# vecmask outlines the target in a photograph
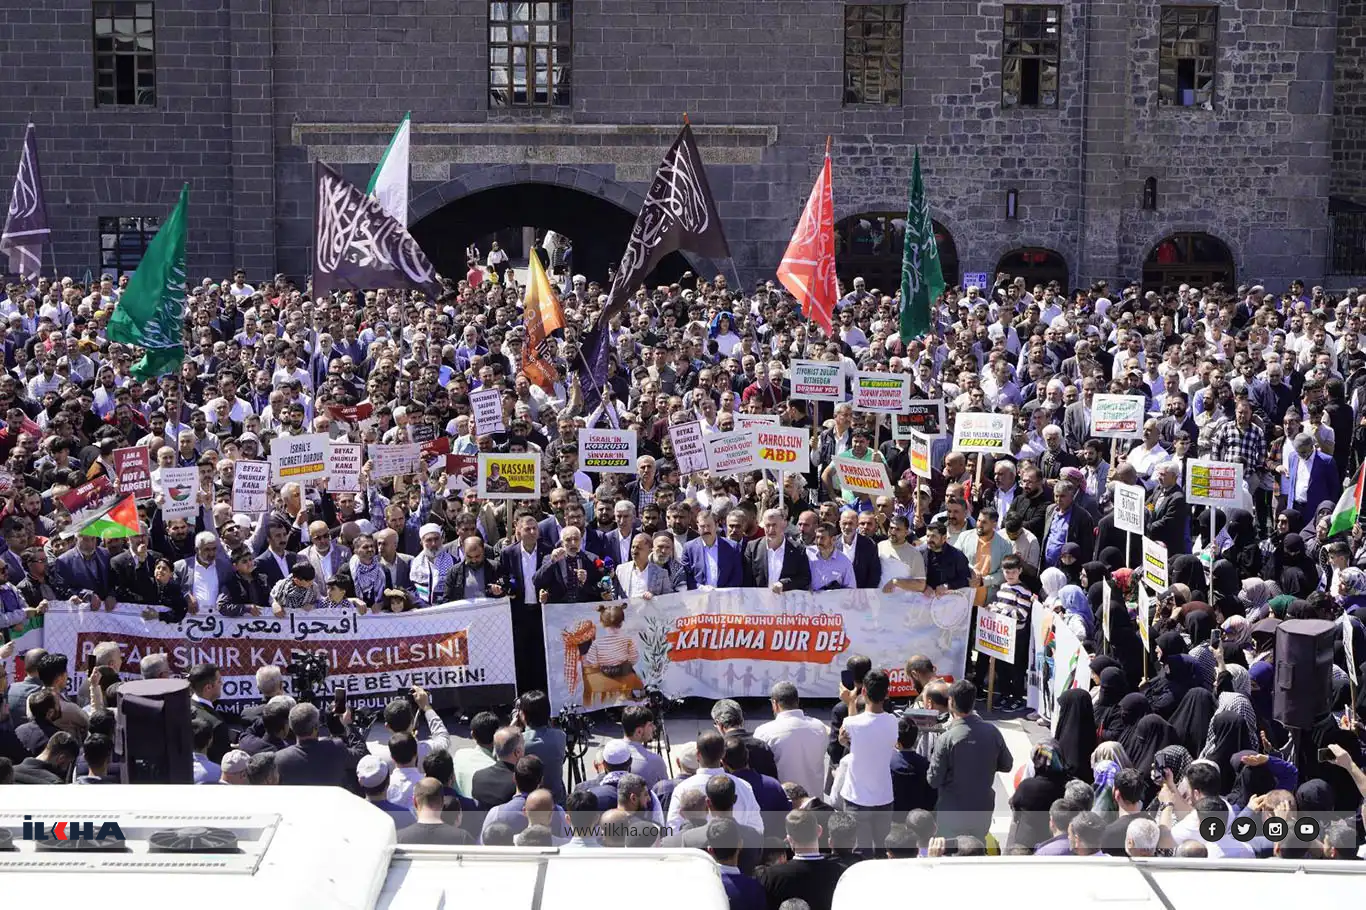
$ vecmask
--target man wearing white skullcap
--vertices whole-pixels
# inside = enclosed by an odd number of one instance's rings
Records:
[[[442,603],[447,597],[445,582],[447,574],[455,565],[454,557],[443,549],[444,535],[440,526],[434,523],[426,523],[419,528],[419,536],[423,550],[412,560],[410,578],[419,607]]]

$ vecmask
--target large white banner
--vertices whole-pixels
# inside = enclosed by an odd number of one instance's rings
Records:
[[[964,589],[937,596],[899,591],[890,594],[864,589],[776,594],[765,589],[718,589],[661,596],[646,600],[546,605],[543,609],[549,686],[553,712],[570,703],[594,710],[643,700],[646,687],[657,687],[668,697],[766,697],[774,681],[791,680],[803,697],[834,697],[847,658],[860,653],[891,673],[893,697],[909,694],[904,664],[911,655],[927,655],[943,675],[957,678],[963,671],[970,636],[971,590]]]
[[[330,671],[322,694],[344,687],[351,705],[378,709],[416,684],[430,691],[437,707],[510,703],[515,689],[510,607],[507,598],[455,602],[401,613],[325,609],[274,616],[228,618],[215,611],[188,616],[178,624],[143,619],[144,605],[120,603],[113,612],[50,607],[43,626],[43,648],[71,656],[69,691],[72,697],[84,681],[86,657],[100,641],[117,641],[123,650],[123,674],[137,679],[142,658],[150,653],[166,653],[176,674],[182,675],[199,662],[218,665],[224,682],[223,702],[247,705],[259,701],[254,676],[256,669],[269,663],[284,668],[298,651],[325,657]]]

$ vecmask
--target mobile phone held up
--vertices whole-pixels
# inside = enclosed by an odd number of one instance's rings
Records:
[[[1222,629],[1217,626],[1210,631],[1209,645],[1211,649],[1217,651],[1222,648]]]
[[[333,714],[339,716],[345,713],[347,709],[347,694],[344,688],[338,687],[334,690]]]
[[[842,685],[846,690],[853,691],[856,687],[852,670],[846,669],[841,671],[840,679]]]

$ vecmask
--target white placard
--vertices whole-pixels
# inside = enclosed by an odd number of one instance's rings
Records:
[[[755,443],[753,431],[735,431],[727,433],[713,434],[704,438],[710,472],[718,474],[733,474],[753,470],[755,466]]]
[[[1242,502],[1243,478],[1243,466],[1235,462],[1222,462],[1205,459],[1189,459],[1186,464],[1185,485],[1185,495],[1188,503],[1225,507],[1239,507]]]
[[[708,468],[708,459],[701,425],[699,421],[691,421],[686,423],[669,426],[669,434],[675,460],[681,475],[685,476]]]
[[[359,492],[361,471],[363,464],[365,446],[358,443],[334,442],[330,444],[328,451],[328,492]]]
[[[1015,663],[1016,622],[1013,616],[1003,613],[998,613],[985,609],[978,610],[974,639],[974,651],[1010,664]]]
[[[271,463],[267,461],[237,461],[234,465],[232,503],[234,511],[249,514],[263,513],[269,509],[269,493],[271,478]]]
[[[1154,590],[1159,591],[1169,586],[1168,560],[1168,552],[1166,546],[1145,536],[1143,540],[1143,578]]]
[[[475,390],[469,394],[477,435],[488,435],[506,432],[503,420],[502,393],[498,388]]]
[[[757,453],[757,466],[787,472],[806,472],[810,470],[810,431],[806,428],[775,427],[761,426],[754,430]]]
[[[1013,417],[1008,415],[992,413],[962,412],[956,415],[952,450],[960,452],[1009,452],[1011,448]]]
[[[905,412],[908,403],[911,377],[903,373],[859,372],[855,374],[854,384],[853,406],[855,410],[869,412],[895,414]]]
[[[325,433],[279,437],[271,441],[270,456],[273,483],[281,486],[291,482],[305,483],[325,476],[327,467],[327,449],[331,438]]]
[[[767,426],[780,426],[779,414],[752,414],[740,412],[734,415],[735,430],[747,430],[758,427]]]
[[[888,478],[885,464],[873,460],[866,461],[837,456],[832,462],[836,469],[842,491],[857,495],[865,495],[871,498],[886,495],[892,495],[893,489]]]
[[[1111,484],[1114,501],[1114,525],[1119,530],[1128,531],[1140,535],[1144,534],[1145,504],[1146,495],[1144,487],[1140,485],[1132,485],[1115,482]]]
[[[841,402],[845,399],[844,386],[844,368],[842,363],[806,360],[793,360],[790,379],[790,397],[799,400]]]
[[[1145,396],[1094,394],[1091,412],[1091,436],[1103,438],[1141,438],[1143,434],[1143,425],[1147,418]]]
[[[624,430],[586,428],[578,430],[578,445],[579,469],[584,472],[619,473],[633,474],[637,472],[637,433],[633,430]]]
[[[371,465],[371,477],[375,480],[418,473],[422,447],[420,443],[406,443],[394,445],[373,444],[368,447],[368,455]]]
[[[198,467],[160,468],[158,469],[163,498],[161,509],[163,519],[167,521],[178,518],[193,518],[198,510],[197,494],[199,489]]]

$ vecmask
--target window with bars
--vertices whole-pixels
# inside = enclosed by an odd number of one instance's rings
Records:
[[[902,99],[903,21],[904,5],[846,5],[845,10],[844,59],[845,86],[844,104],[899,105]]]
[[[488,19],[489,37],[489,104],[496,108],[538,106],[565,107],[571,104],[572,2],[490,2]]]
[[[1002,108],[1047,108],[1058,107],[1061,35],[1061,8],[1056,6],[1024,5],[1006,5],[1004,9],[1002,60]]]
[[[118,216],[99,218],[100,247],[100,271],[116,276],[135,271],[160,225],[160,218],[152,216]]]
[[[1159,104],[1186,107],[1211,107],[1215,80],[1215,58],[1217,42],[1218,7],[1164,6],[1160,15]]]
[[[93,5],[95,100],[96,106],[154,106],[156,102],[156,67],[154,29],[154,4],[150,2],[132,2],[128,0],[97,0]]]

